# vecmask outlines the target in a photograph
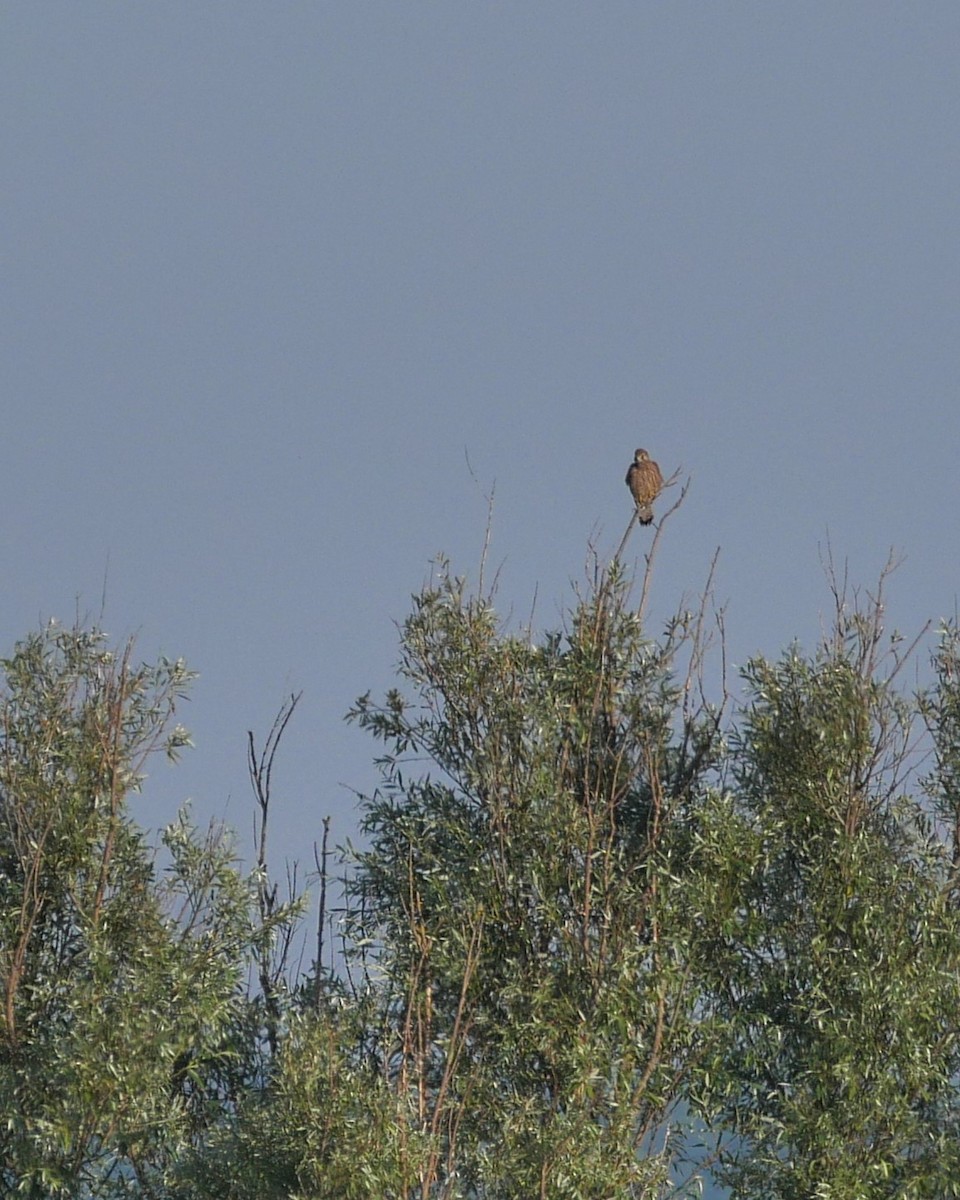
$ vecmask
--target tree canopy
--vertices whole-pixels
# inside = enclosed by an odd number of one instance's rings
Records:
[[[650,574],[634,590],[616,558],[575,595],[560,628],[541,632],[501,618],[490,590],[472,589],[442,561],[401,626],[397,687],[381,698],[362,695],[348,716],[376,740],[380,787],[360,800],[360,849],[345,851],[343,911],[322,910],[319,943],[334,930],[340,945],[299,975],[289,949],[309,933],[300,897],[279,901],[265,854],[272,760],[297,700],[285,707],[260,753],[250,739],[250,769],[262,825],[255,865],[245,872],[226,831],[198,832],[184,813],[155,846],[129,813],[152,753],[176,755],[189,739],[175,717],[191,676],[182,663],[136,664],[132,646],[112,650],[101,631],[52,625],[20,642],[5,662],[0,708],[0,1185],[28,1197],[350,1198],[609,1198],[691,1196],[718,1184],[737,1197],[845,1200],[960,1196],[960,914],[960,632],[942,628],[928,687],[910,692],[903,667],[915,650],[884,629],[882,596],[848,597],[835,587],[834,623],[817,648],[749,662],[736,695],[724,677],[722,618],[705,599],[652,631],[645,613]]]

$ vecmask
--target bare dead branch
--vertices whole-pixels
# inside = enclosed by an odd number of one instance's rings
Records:
[[[319,894],[317,932],[316,974],[316,991],[315,1004],[319,1009],[321,998],[321,982],[320,977],[323,959],[324,939],[324,929],[327,917],[326,912],[326,900],[328,869],[328,843],[331,820],[329,815],[323,819],[323,834],[321,851],[318,858],[316,843],[314,843],[314,858],[319,874]]]
[[[640,599],[637,610],[637,616],[642,621],[646,611],[652,574],[653,563],[666,522],[682,505],[686,497],[692,482],[692,477],[688,477],[682,489],[678,498],[655,525],[655,533],[650,548],[644,556],[645,562],[645,567],[641,589]],[[679,467],[670,478],[664,487],[671,486],[675,483],[680,471]]]
[[[277,884],[271,884],[267,861],[267,839],[272,787],[272,772],[278,747],[291,718],[302,696],[302,692],[290,696],[279,709],[262,749],[258,756],[253,732],[248,730],[247,743],[248,772],[259,811],[259,828],[255,835],[257,856],[257,896],[261,922],[265,926],[271,922],[277,910]],[[291,945],[292,930],[288,928],[281,933],[279,946],[273,950],[267,944],[257,951],[258,977],[267,1013],[267,1036],[272,1055],[277,1053],[279,1008],[278,983],[284,972]],[[292,900],[296,883],[294,878],[288,877]]]

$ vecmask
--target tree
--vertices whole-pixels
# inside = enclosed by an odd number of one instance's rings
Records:
[[[640,620],[649,577],[636,607],[616,562],[574,604],[565,629],[542,636],[507,629],[484,593],[473,594],[444,565],[401,628],[400,683],[380,704],[363,696],[350,715],[381,742],[381,788],[363,801],[364,849],[348,892],[349,981],[327,979],[321,1006],[292,1025],[273,1080],[242,1119],[228,1156],[238,1169],[224,1195],[452,1197],[656,1197],[694,1192],[711,1170],[739,1197],[920,1198],[953,1195],[958,1185],[960,938],[956,905],[960,699],[957,634],[946,629],[937,659],[939,684],[917,698],[897,689],[909,651],[883,633],[883,599],[850,604],[837,588],[835,626],[812,658],[793,648],[775,663],[758,657],[744,669],[744,702],[728,723],[704,697],[706,603],[651,639]],[[936,748],[936,770],[915,795],[920,716]]]
[[[207,1172],[204,1195],[649,1197],[673,1189],[689,1171],[685,1097],[701,1058],[726,1035],[700,989],[699,960],[734,910],[738,871],[730,863],[726,803],[708,784],[720,750],[720,711],[697,697],[695,674],[705,647],[705,609],[676,618],[658,643],[646,637],[618,565],[600,574],[571,612],[568,628],[536,640],[529,629],[513,633],[498,619],[489,596],[474,595],[441,564],[439,582],[418,595],[402,631],[401,676],[410,694],[392,691],[380,705],[363,696],[349,716],[383,743],[381,788],[363,802],[364,850],[346,902],[352,988],[331,982],[325,1004],[293,1025],[268,1094],[250,1099],[238,1140],[217,1159],[238,1169],[218,1193]]]
[[[486,597],[468,597],[461,581],[444,572],[439,585],[418,597],[403,632],[402,677],[414,688],[412,700],[393,692],[381,707],[362,699],[352,716],[386,743],[383,788],[367,805],[363,830],[371,840],[353,891],[358,935],[386,948],[378,963],[392,986],[394,1074],[436,1147],[417,1183],[437,1182],[437,1194],[622,1196],[648,1194],[670,1178],[683,1155],[679,1108],[696,1057],[716,1034],[699,1001],[695,964],[709,923],[701,900],[713,893],[712,921],[723,918],[724,894],[709,876],[717,830],[705,780],[719,750],[717,712],[706,707],[683,713],[684,689],[672,675],[679,655],[697,636],[695,618],[677,619],[659,645],[645,637],[617,566],[572,611],[568,631],[537,640],[504,631]],[[428,758],[430,774],[409,778],[407,761]]]
[[[237,1021],[245,956],[258,934],[251,889],[237,872],[228,842],[213,837],[201,841],[183,816],[164,836],[170,867],[158,878],[154,853],[128,812],[128,796],[141,785],[146,759],[160,749],[173,759],[189,739],[184,728],[171,722],[191,677],[181,661],[135,666],[130,645],[115,653],[99,631],[51,625],[20,643],[3,665],[6,686],[0,702],[0,1112],[0,1182],[5,1191],[35,1197],[155,1194],[171,1162],[203,1127],[236,1050],[226,1037]]]
[[[929,1199],[960,1195],[960,1040],[960,925],[956,901],[956,866],[924,800],[905,790],[916,778],[917,716],[926,712],[939,753],[938,767],[928,783],[944,810],[956,817],[956,634],[946,630],[938,660],[939,685],[918,699],[898,693],[895,683],[909,654],[883,632],[882,582],[875,599],[851,606],[837,587],[835,627],[812,659],[792,648],[777,664],[757,658],[745,670],[747,694],[730,757],[745,860],[751,871],[738,920],[714,946],[707,960],[713,977],[703,982],[720,997],[733,1036],[723,1056],[727,1090],[722,1115],[741,1140],[731,1143],[725,1176],[737,1196]]]
[[[266,838],[273,758],[298,698],[283,707],[260,753],[250,737],[248,758],[260,820],[254,875],[245,880],[223,840],[199,838],[184,819],[165,833],[170,867],[162,874],[125,804],[150,752],[185,741],[172,719],[187,679],[181,663],[141,668],[105,649],[101,635],[51,629],[23,643],[7,663],[0,766],[0,951],[5,1004],[0,1059],[2,1182],[26,1195],[138,1196],[189,1200],[621,1199],[695,1195],[712,1172],[741,1200],[916,1200],[960,1194],[960,630],[943,627],[932,686],[912,695],[901,684],[913,649],[884,632],[882,595],[850,602],[836,583],[834,626],[811,656],[792,646],[780,659],[747,664],[741,705],[729,714],[720,617],[718,695],[709,699],[710,596],[652,636],[645,617],[657,531],[636,601],[618,560],[594,572],[559,629],[540,634],[501,619],[482,585],[474,592],[443,563],[402,626],[398,687],[378,701],[363,695],[349,716],[377,740],[380,788],[360,800],[364,849],[350,854],[337,967],[317,961],[305,978],[289,967],[298,909],[279,903],[267,870]]]

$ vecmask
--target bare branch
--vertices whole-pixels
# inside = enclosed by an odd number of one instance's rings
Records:
[[[320,889],[318,909],[317,935],[316,972],[316,991],[315,1004],[319,1008],[321,997],[320,975],[322,967],[324,943],[324,928],[326,921],[326,897],[328,870],[328,843],[331,820],[329,815],[323,819],[323,829],[322,848],[318,858],[316,843],[314,843],[314,859],[319,873]]]
[[[272,785],[272,772],[277,750],[291,718],[302,696],[302,692],[291,695],[278,711],[261,751],[258,756],[253,732],[248,730],[247,743],[248,773],[259,810],[259,829],[256,835],[257,851],[257,896],[261,921],[265,927],[271,922],[277,910],[277,885],[270,882],[267,861],[267,837]],[[278,1024],[279,1012],[278,983],[284,971],[291,944],[292,930],[288,928],[281,933],[280,946],[272,951],[268,944],[257,951],[258,976],[267,1012],[267,1036],[272,1054],[276,1054],[278,1046]],[[296,879],[294,875],[288,878],[291,900],[295,898]]]
[[[638,618],[642,621],[645,614],[652,574],[653,563],[666,521],[679,509],[686,497],[692,482],[692,477],[688,477],[678,498],[655,525],[655,533],[650,548],[644,556],[645,566],[640,599],[637,610]],[[678,477],[680,470],[678,467],[665,486],[672,486]]]

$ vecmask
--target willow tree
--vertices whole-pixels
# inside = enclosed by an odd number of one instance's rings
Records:
[[[255,1097],[205,1176],[204,1196],[551,1198],[667,1197],[722,1184],[742,1200],[896,1200],[956,1195],[960,1176],[960,926],[957,893],[960,834],[960,670],[956,630],[944,630],[934,686],[917,696],[903,684],[910,652],[884,631],[882,598],[849,604],[838,589],[833,626],[817,649],[748,663],[740,705],[723,720],[724,687],[711,705],[704,679],[707,606],[675,618],[653,636],[644,617],[649,573],[634,597],[616,562],[575,599],[563,628],[540,635],[500,619],[489,594],[471,590],[443,564],[402,625],[398,686],[378,702],[364,695],[350,715],[379,741],[380,788],[360,802],[366,847],[357,858],[343,918],[348,944],[344,978],[321,974],[286,1034],[270,1084]]]
[[[559,628],[541,633],[501,617],[483,584],[472,590],[442,562],[401,626],[397,686],[380,699],[362,696],[349,716],[376,739],[380,786],[359,802],[364,850],[354,854],[340,921],[344,956],[299,978],[288,968],[292,929],[266,873],[266,830],[272,762],[295,697],[249,764],[260,811],[256,875],[245,882],[223,843],[202,841],[182,821],[167,832],[169,867],[162,873],[127,804],[153,751],[176,752],[186,736],[172,721],[187,680],[181,663],[139,666],[92,634],[52,629],[25,641],[8,661],[0,708],[0,960],[4,1007],[0,1041],[1,1185],[36,1197],[135,1195],[182,1200],[429,1200],[649,1200],[695,1194],[719,1179],[741,1200],[924,1200],[960,1194],[960,633],[944,628],[930,687],[916,695],[905,683],[909,650],[884,630],[882,597],[850,605],[837,587],[833,626],[816,649],[748,663],[740,703],[729,713],[722,669],[713,700],[708,686],[709,598],[653,631],[647,614],[653,549],[635,591],[617,561],[593,572]],[[259,980],[260,998],[248,996],[244,976]]]
[[[227,842],[199,838],[183,818],[166,831],[168,868],[158,873],[154,849],[129,812],[129,798],[141,785],[147,760],[158,750],[175,759],[188,735],[173,719],[191,678],[182,662],[135,663],[130,646],[113,651],[99,631],[51,625],[21,642],[3,663],[4,681],[0,704],[0,1191],[33,1197],[156,1194],[179,1155],[204,1128],[222,1091],[223,1073],[235,1070],[241,1048],[227,1043],[238,1024],[245,960],[258,934],[251,891],[237,872]]]
[[[723,1175],[737,1196],[909,1200],[960,1195],[960,928],[955,831],[960,810],[955,783],[958,756],[956,632],[946,629],[936,661],[938,683],[919,697],[900,687],[909,653],[896,633],[885,633],[882,581],[876,597],[860,603],[835,587],[835,624],[813,656],[792,647],[779,661],[753,660],[745,670],[746,696],[732,743],[730,766],[750,877],[738,918],[710,950],[704,984],[719,996],[733,1036],[715,1072],[725,1123],[739,1136],[730,1142]],[[924,783],[921,762],[929,762],[932,739],[937,766]]]
[[[364,848],[348,884],[345,918],[347,956],[343,978],[320,977],[287,1035],[271,1085],[243,1112],[238,1131],[197,1174],[203,1195],[348,1197],[648,1197],[696,1186],[698,1121],[693,1123],[685,1097],[701,1058],[726,1036],[700,986],[699,960],[735,907],[739,881],[727,801],[711,784],[721,746],[721,706],[706,703],[699,678],[706,642],[707,607],[675,617],[660,638],[647,635],[639,607],[618,564],[596,572],[562,628],[540,635],[502,619],[482,586],[473,591],[442,562],[401,627],[399,686],[378,702],[362,696],[349,716],[379,741],[380,787],[360,802]]]

